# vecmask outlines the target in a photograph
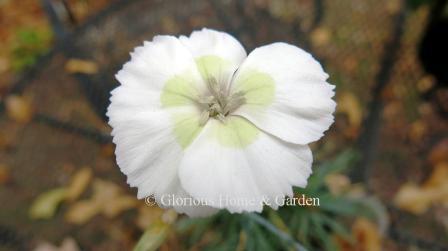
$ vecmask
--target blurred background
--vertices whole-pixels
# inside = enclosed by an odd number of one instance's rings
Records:
[[[95,250],[332,250],[352,251],[399,250],[424,251],[448,250],[448,5],[446,0],[213,0],[205,1],[175,0],[0,0],[0,250],[68,251]],[[320,198],[320,207],[288,206],[276,211],[266,208],[261,215],[253,214],[232,215],[224,212],[206,219],[192,219],[136,200],[136,190],[129,188],[115,163],[114,150],[104,115],[111,89],[118,85],[113,75],[129,58],[129,51],[158,34],[188,34],[202,26],[229,32],[242,42],[248,52],[259,46],[276,41],[292,43],[309,51],[322,63],[336,89],[337,109],[335,123],[322,140],[312,145],[315,160],[313,174],[306,189],[296,189],[296,193]]]

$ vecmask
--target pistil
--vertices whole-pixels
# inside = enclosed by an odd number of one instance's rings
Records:
[[[243,104],[245,103],[244,93],[238,92],[230,94],[225,83],[219,83],[213,76],[206,81],[208,93],[199,99],[198,102],[201,110],[202,110],[200,118],[200,124],[203,125],[207,122],[209,118],[214,118],[219,120],[225,124],[225,117],[229,115]]]

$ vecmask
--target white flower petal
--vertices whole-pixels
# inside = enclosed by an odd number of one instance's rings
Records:
[[[158,204],[163,207],[168,206],[165,204],[170,204],[169,207],[173,207],[178,213],[182,213],[186,214],[191,217],[206,217],[216,213],[220,210],[206,205],[200,204],[196,205],[190,202],[194,198],[187,194],[185,190],[180,186],[180,181],[178,180],[176,184],[178,184],[171,189],[169,195],[173,194],[175,196],[166,198],[166,197],[162,200],[157,200]]]
[[[334,86],[326,82],[328,76],[323,70],[321,66],[311,55],[297,47],[283,43],[276,43],[260,47],[251,52],[238,71],[232,84],[233,92],[241,91],[246,93],[246,103],[233,113],[245,117],[261,129],[285,141],[297,144],[306,144],[318,140],[334,121],[333,114],[336,105],[332,98],[334,94]]]
[[[200,73],[202,73],[203,77],[208,77],[213,76],[219,81],[229,81],[234,72],[244,60],[247,55],[242,45],[234,37],[227,33],[205,28],[201,29],[203,30],[193,32],[189,37],[183,36],[180,37],[180,41],[190,50],[196,59]]]
[[[148,109],[135,107],[134,103],[139,103],[140,98],[147,95],[148,100],[141,99],[142,106],[146,108],[145,101],[151,103],[152,96],[147,92],[131,92],[122,86],[114,90],[112,98],[113,102],[109,108],[108,115],[110,119],[110,123],[113,127],[112,135],[114,136],[113,141],[116,145],[116,153],[117,163],[123,173],[127,175],[127,182],[133,187],[138,187],[137,197],[141,199],[153,195],[160,206],[173,207],[178,213],[185,213],[192,217],[204,217],[212,214],[219,210],[207,206],[183,204],[163,205],[161,201],[162,196],[172,195],[176,198],[187,198],[191,197],[182,189],[178,176],[178,168],[184,152],[176,137],[173,133],[173,128],[172,114],[186,114],[190,117],[198,116],[193,109],[186,108]],[[134,99],[127,99],[128,103],[124,105],[125,99],[130,93]]]
[[[262,201],[267,201],[275,209],[285,195],[292,196],[292,186],[304,187],[307,183],[307,179],[311,172],[312,156],[308,146],[295,145],[286,143],[259,130],[244,118],[233,116],[228,118],[225,124],[215,119],[211,119],[197,138],[186,150],[179,169],[179,175],[182,186],[192,197],[206,201],[210,206],[218,208],[226,208],[231,212],[255,211],[260,212],[263,205]],[[240,203],[234,202],[239,199]]]
[[[180,41],[188,48],[190,49],[195,58],[199,58],[203,56],[214,55],[229,61],[236,65],[239,65],[243,62],[247,55],[242,45],[234,37],[227,33],[205,28],[201,29],[203,30],[197,31],[193,31],[189,37],[183,36],[180,37]]]
[[[195,60],[191,53],[176,37],[170,36],[157,36],[150,42],[144,42],[144,45],[135,49],[131,54],[131,60],[125,64],[121,70],[116,75],[116,77],[122,85],[132,88],[142,89],[161,92],[166,86],[167,82],[174,80],[182,80],[185,85],[189,85],[190,89],[186,94],[183,89],[177,90],[170,90],[181,96],[191,98],[195,98],[197,94],[202,93],[206,88],[197,69]]]
[[[117,162],[122,172],[127,175],[127,180],[130,185],[138,188],[138,199],[153,195],[158,203],[163,195],[170,195],[186,197],[190,196],[181,188],[177,170],[183,155],[183,146],[193,139],[199,128],[199,111],[192,105],[199,94],[203,92],[202,87],[203,81],[197,69],[195,61],[191,53],[177,38],[169,36],[156,36],[152,42],[145,42],[144,46],[136,48],[132,54],[132,58],[116,76],[122,85],[112,91],[111,104],[108,109],[109,124],[113,127],[112,133],[113,141],[116,145],[116,154]],[[207,215],[218,210],[205,206],[171,205],[179,212],[183,212],[193,216],[200,216]]]

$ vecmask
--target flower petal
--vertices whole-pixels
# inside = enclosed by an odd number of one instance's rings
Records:
[[[146,110],[135,106],[140,103],[145,108],[145,102],[151,103],[153,98],[149,92],[131,91],[127,88],[122,86],[113,91],[112,102],[108,110],[109,122],[113,128],[112,135],[114,136],[113,141],[116,145],[116,152],[117,163],[123,173],[127,175],[127,182],[133,187],[138,187],[137,197],[141,199],[153,195],[160,206],[167,207],[173,207],[178,213],[185,213],[192,217],[206,216],[215,213],[218,209],[200,205],[178,204],[166,205],[162,203],[162,196],[173,196],[177,198],[186,198],[191,197],[182,189],[178,176],[178,168],[184,152],[173,127],[177,127],[187,135],[186,129],[182,129],[182,123],[190,123],[180,120],[173,122],[173,116],[187,117],[193,120],[198,116],[194,109],[184,108],[154,109]],[[132,99],[125,99],[131,94]]]
[[[211,118],[201,133],[186,150],[179,169],[179,176],[182,186],[188,194],[197,199],[205,201],[212,207],[221,208],[226,208],[231,212],[255,211],[261,212],[264,203],[276,208],[280,204],[285,195],[292,196],[292,186],[304,187],[307,183],[307,179],[311,172],[312,155],[309,146],[295,145],[284,142],[261,131],[245,119],[237,116],[229,116],[225,123]]]
[[[203,204],[196,204],[192,202],[195,199],[188,194],[180,185],[179,179],[172,187],[169,192],[160,198],[156,199],[157,203],[162,207],[167,208],[174,208],[177,212],[186,214],[191,217],[206,217],[218,213],[219,209],[211,207],[207,205]]]
[[[164,91],[164,96],[162,101],[171,105],[189,105],[200,95],[207,89],[197,69],[195,60],[190,52],[176,37],[170,36],[157,36],[150,42],[144,42],[143,46],[137,47],[131,55],[131,60],[125,64],[121,70],[115,76],[123,86],[140,90],[145,90],[159,92]]]
[[[215,77],[219,81],[229,81],[234,72],[244,60],[247,55],[242,45],[234,37],[227,33],[205,28],[201,29],[203,30],[193,32],[189,37],[183,36],[180,37],[180,41],[191,51],[195,58],[200,72],[205,79],[211,76]]]
[[[328,76],[323,70],[321,66],[311,55],[299,48],[285,43],[276,43],[257,48],[250,54],[241,66],[236,75],[232,84],[232,92],[245,92],[246,103],[233,113],[245,117],[261,129],[287,142],[298,144],[306,144],[318,140],[334,121],[333,114],[336,104],[331,98],[334,96],[334,86],[326,82]]]
[[[116,76],[122,85],[112,91],[111,103],[108,109],[109,124],[113,127],[112,133],[113,141],[116,145],[116,154],[117,162],[122,172],[127,175],[127,180],[130,185],[138,188],[138,198],[143,198],[153,194],[158,203],[163,195],[172,194],[176,196],[189,196],[180,186],[180,182],[178,178],[178,167],[183,154],[183,148],[191,142],[201,129],[199,122],[199,112],[193,104],[198,95],[203,93],[202,87],[203,81],[197,69],[195,61],[191,53],[177,38],[169,36],[156,36],[152,42],[145,42],[144,46],[136,48],[130,61],[126,63]],[[172,205],[176,210],[192,215],[201,215],[208,214],[217,210],[202,206],[198,207],[179,205]]]

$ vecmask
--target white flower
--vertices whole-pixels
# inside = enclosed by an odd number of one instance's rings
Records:
[[[328,76],[317,61],[309,54],[296,46],[284,43],[275,43],[257,48],[247,56],[241,44],[229,34],[208,29],[193,32],[190,37],[158,36],[131,52],[131,59],[116,76],[121,85],[112,91],[111,103],[108,109],[109,124],[113,127],[112,135],[116,148],[117,162],[122,172],[127,175],[129,185],[138,188],[138,198],[153,196],[159,205],[171,207],[190,216],[205,216],[224,208],[232,212],[254,211],[261,212],[264,203],[276,209],[284,197],[293,195],[292,186],[305,187],[311,171],[312,154],[307,144],[319,139],[334,121],[333,114],[335,107],[333,86],[326,82]],[[208,205],[194,205],[186,203],[175,203],[169,198],[187,198],[200,200]]]

